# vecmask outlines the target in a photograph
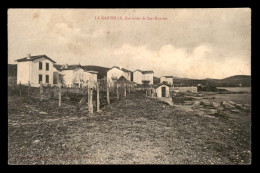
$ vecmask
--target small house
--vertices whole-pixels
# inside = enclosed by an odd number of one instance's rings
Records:
[[[170,89],[169,85],[163,84],[159,83],[161,84],[156,84],[152,85],[152,87],[151,92],[154,93],[153,96],[158,98],[165,97],[170,97]]]

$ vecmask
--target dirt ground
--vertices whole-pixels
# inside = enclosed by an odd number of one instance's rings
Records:
[[[75,106],[63,103],[63,106],[59,109],[57,100],[40,101],[16,96],[9,96],[8,101],[8,163],[12,165],[21,164],[251,164],[251,112],[241,112],[237,113],[227,112],[220,116],[208,115],[186,104],[174,104],[174,106],[170,106],[155,99],[145,97],[145,93],[132,93],[127,96],[113,103],[102,108],[102,111],[89,115],[87,111],[83,109],[78,110]],[[199,97],[196,99],[211,99],[219,101],[226,100],[231,98],[238,103],[243,101],[247,104],[251,104],[251,94],[234,96],[230,95],[206,94],[203,98]]]

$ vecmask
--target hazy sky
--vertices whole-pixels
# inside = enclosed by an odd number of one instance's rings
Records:
[[[153,70],[158,78],[163,75],[172,75],[178,77],[199,78],[224,78],[233,75],[243,74],[246,75],[251,75],[251,10],[247,8],[235,9],[9,9],[8,14],[8,63],[13,64],[16,59],[26,57],[29,52],[32,55],[40,55],[45,54],[54,60],[59,64],[69,64],[94,65],[109,67],[116,65],[131,70],[139,69],[144,70]],[[99,16],[112,16],[144,19],[144,20],[114,20],[94,19]],[[154,19],[154,17],[164,18],[167,20],[147,20],[147,17]]]

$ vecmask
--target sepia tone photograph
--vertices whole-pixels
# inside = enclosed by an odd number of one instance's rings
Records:
[[[250,165],[252,161],[251,143],[251,8],[213,8],[119,9],[48,9],[26,8],[22,9],[10,8],[8,12],[8,151],[8,165],[147,165]]]

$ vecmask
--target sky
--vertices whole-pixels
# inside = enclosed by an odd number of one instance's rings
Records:
[[[118,66],[131,70],[153,70],[156,77],[171,75],[177,77],[202,79],[209,78],[220,79],[234,75],[251,75],[251,8],[217,8],[215,9],[8,9],[8,64],[16,64],[15,60],[26,57],[27,54],[36,55],[46,55],[51,58],[59,64],[71,64],[94,65],[107,67]]]

